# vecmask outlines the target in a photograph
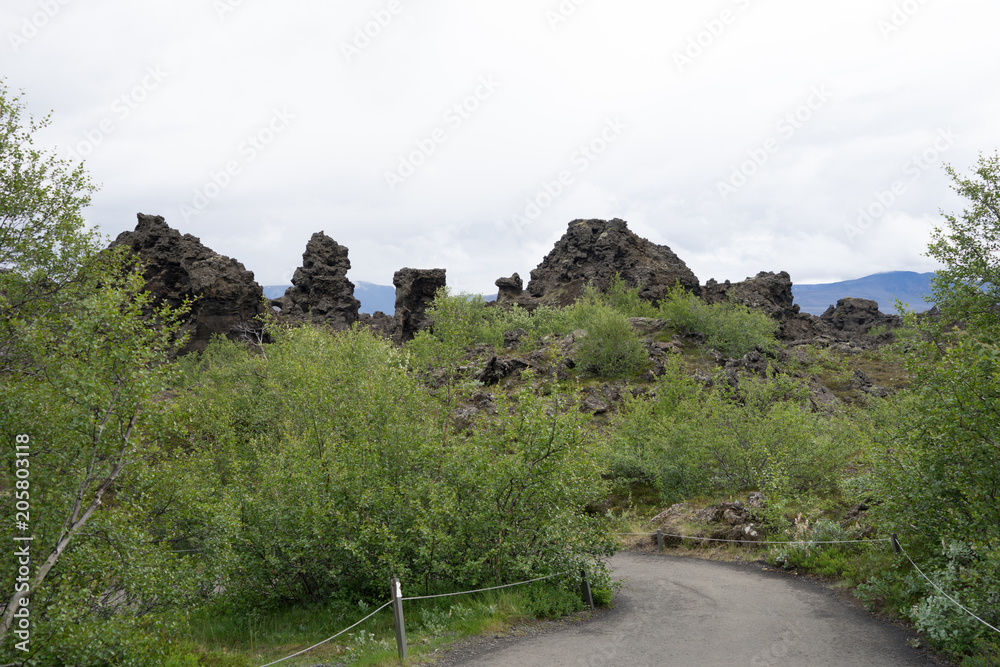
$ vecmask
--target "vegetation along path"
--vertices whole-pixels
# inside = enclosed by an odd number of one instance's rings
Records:
[[[524,639],[479,644],[463,648],[440,664],[453,665],[583,666],[638,665],[712,666],[716,665],[875,666],[883,667],[937,664],[930,656],[908,644],[909,633],[877,620],[815,583],[740,565],[677,557],[626,552],[616,555],[611,562],[613,577],[623,583],[613,610],[590,621]]]

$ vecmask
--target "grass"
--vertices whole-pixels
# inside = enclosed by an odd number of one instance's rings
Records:
[[[188,641],[177,652],[172,667],[256,667],[288,656],[320,642],[368,615],[375,607],[349,607],[339,603],[307,609],[298,608],[248,615],[201,612],[192,616]],[[500,634],[517,624],[537,618],[557,618],[580,611],[584,607],[579,593],[548,582],[471,595],[404,602],[404,609],[409,659],[412,664],[420,664],[420,660],[464,637]],[[392,609],[387,607],[362,624],[337,638],[300,656],[280,663],[289,667],[302,667],[320,664],[341,665],[398,665]],[[607,602],[611,599],[607,591],[595,591],[595,599]]]

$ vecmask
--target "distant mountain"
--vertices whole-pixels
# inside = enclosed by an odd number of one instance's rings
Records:
[[[360,312],[371,314],[380,311],[391,316],[395,313],[395,287],[374,284],[369,282],[359,281],[356,285],[354,295],[361,303]]]
[[[395,287],[378,285],[363,281],[359,281],[356,285],[354,295],[361,303],[360,312],[371,314],[378,310],[392,316],[395,312]],[[291,285],[272,285],[263,287],[265,297],[271,299],[280,298]]]
[[[880,311],[889,314],[898,314],[893,301],[897,298],[909,308],[919,312],[930,309],[933,304],[925,301],[923,297],[931,293],[930,284],[933,273],[920,273],[903,271],[879,273],[853,280],[824,284],[793,284],[793,291],[795,302],[803,311],[819,316],[831,305],[835,305],[840,298],[850,297],[868,299],[878,302]]]
[[[881,311],[888,314],[896,314],[894,299],[898,298],[914,310],[921,311],[929,309],[932,304],[925,302],[922,297],[930,292],[930,279],[935,274],[898,271],[875,274],[854,280],[823,284],[793,284],[794,299],[804,312],[820,315],[831,305],[835,305],[840,298],[851,297],[869,299],[878,302]],[[379,311],[392,315],[395,311],[395,287],[360,281],[356,283],[355,296],[361,303],[360,311],[369,314]],[[290,285],[263,286],[265,297],[272,299],[282,297]],[[483,295],[487,301],[495,300],[497,295]]]

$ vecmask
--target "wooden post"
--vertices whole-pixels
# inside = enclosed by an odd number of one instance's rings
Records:
[[[658,549],[661,553],[663,550],[663,533],[662,529],[657,529],[657,537]]]
[[[401,664],[407,659],[407,648],[402,601],[401,582],[395,577],[391,577],[390,583],[392,606],[393,611],[398,654]]]
[[[582,584],[582,589],[584,601],[590,609],[595,609],[591,588],[585,570],[581,569],[580,573]]]
[[[895,554],[901,554],[901,548],[898,542],[897,534],[891,534],[891,540],[893,549]]]

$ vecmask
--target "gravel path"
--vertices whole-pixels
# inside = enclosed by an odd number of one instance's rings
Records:
[[[594,618],[580,623],[554,624],[552,629],[532,636],[481,640],[460,647],[436,664],[456,666],[513,666],[520,667],[640,665],[713,666],[744,665],[755,667],[786,666],[888,667],[945,664],[907,643],[914,635],[879,620],[820,585],[751,566],[624,551],[611,560],[613,576],[624,584],[612,610],[595,614]]]

